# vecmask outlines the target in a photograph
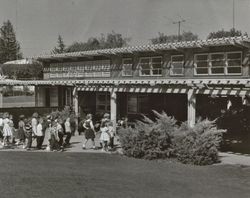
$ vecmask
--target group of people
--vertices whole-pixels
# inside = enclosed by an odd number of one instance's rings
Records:
[[[13,122],[13,116],[6,112],[7,113],[0,113],[0,140],[3,147],[7,147],[11,145],[22,145],[24,149],[29,150],[32,148],[32,145],[35,139],[36,141],[36,149],[40,150],[47,136],[47,145],[46,150],[51,151],[59,151],[70,145],[71,136],[74,135],[75,129],[75,123],[72,123],[71,116],[63,119],[59,117],[55,118],[50,115],[46,116],[39,116],[38,113],[33,113],[32,118],[27,118],[23,115],[19,116],[18,126],[16,130]],[[81,122],[80,121],[80,125],[84,130],[85,138],[83,141],[82,149],[86,149],[86,145],[90,140],[92,143],[92,149],[96,149],[95,140],[98,132],[100,133],[99,138],[102,151],[109,151],[114,149],[114,138],[116,134],[116,131],[110,118],[110,114],[105,113],[101,119],[99,123],[94,125],[92,118],[93,118],[92,114],[87,114],[86,118]],[[126,128],[127,126],[127,118],[125,118],[118,122],[118,126]]]
[[[95,143],[95,139],[97,132],[96,133],[96,128],[98,128],[100,133],[101,133],[100,138],[100,144],[102,148],[102,151],[108,151],[114,149],[114,138],[116,134],[115,133],[115,129],[114,129],[112,121],[110,119],[110,115],[107,113],[106,112],[101,120],[100,125],[99,127],[95,127],[92,120],[93,117],[92,114],[87,114],[85,121],[83,123],[83,127],[85,131],[85,140],[83,143],[82,148],[85,149],[86,149],[86,145],[89,140],[93,141],[92,142],[92,148],[94,149],[96,148]]]
[[[23,115],[19,116],[18,126],[16,130],[14,127],[13,116],[6,112],[7,113],[0,114],[0,137],[3,148],[14,144],[17,145],[22,145],[24,149],[29,150],[31,149],[33,141],[36,140],[36,149],[41,150],[44,140],[45,134],[47,134],[48,140],[46,149],[50,151],[51,150],[63,150],[67,146],[69,146],[72,133],[72,129],[70,121],[70,117],[67,118],[65,122],[59,118],[54,119],[49,115],[45,117],[39,117],[38,113],[34,113],[31,118],[27,118]]]

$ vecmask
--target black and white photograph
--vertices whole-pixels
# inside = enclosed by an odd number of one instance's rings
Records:
[[[250,198],[250,192],[250,0],[0,0],[0,198]]]

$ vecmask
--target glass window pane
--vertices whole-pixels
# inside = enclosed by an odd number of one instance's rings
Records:
[[[128,95],[128,113],[137,113],[137,96],[135,95]]]
[[[241,53],[228,53],[227,55],[227,59],[241,59]]]
[[[211,61],[212,67],[221,67],[222,65],[222,68],[225,64],[225,62],[223,61],[217,60],[219,61]]]
[[[224,54],[222,53],[218,54],[211,54],[211,59],[214,60],[220,59],[220,60],[224,59]]]
[[[227,69],[229,74],[241,74],[242,71],[240,70],[243,68],[239,67],[228,67]]]
[[[208,60],[208,55],[207,54],[203,54],[201,55],[196,55],[196,60],[199,60],[197,61],[202,60]]]
[[[202,62],[197,62],[196,65],[198,67],[208,67],[208,62],[206,61],[200,61]]]
[[[228,60],[228,64],[229,68],[231,66],[241,66],[241,60]]]
[[[208,68],[196,68],[196,73],[199,74],[208,74]]]
[[[224,74],[224,68],[223,67],[221,68],[212,68],[211,70],[212,74]]]
[[[138,107],[139,113],[143,113],[145,114],[149,112],[149,105],[148,103],[149,99],[148,101],[149,97],[146,95],[140,95],[138,99]]]

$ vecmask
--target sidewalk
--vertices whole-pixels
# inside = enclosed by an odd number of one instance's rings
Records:
[[[223,165],[227,164],[236,165],[250,166],[250,155],[237,153],[227,152],[220,152],[219,154],[221,162],[216,165]],[[91,149],[92,146],[90,140],[88,143],[85,150],[82,149],[82,145],[85,139],[84,135],[80,135],[76,134],[75,136],[72,136],[71,140],[71,144],[69,148],[65,148],[64,152],[69,152],[96,153],[104,153],[99,149]],[[27,151],[21,147],[23,146],[16,146],[11,149],[6,149],[1,148],[0,150],[3,151]],[[100,143],[99,138],[100,134],[97,134],[97,136],[95,139],[95,144],[97,148],[100,147]],[[31,150],[31,152],[50,152],[45,150]],[[45,136],[45,138],[43,146],[45,149],[47,144],[47,139]],[[34,139],[32,146],[32,147],[36,147],[36,142]],[[119,145],[119,143],[115,137],[115,145]]]
[[[221,163],[220,163],[221,165],[225,164],[240,165],[246,166],[250,166],[250,155],[248,154],[244,154],[228,152],[227,153],[223,152],[220,152],[219,155],[221,159]]]

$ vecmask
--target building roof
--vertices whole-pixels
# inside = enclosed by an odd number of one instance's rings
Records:
[[[22,80],[4,79],[0,79],[0,85],[55,85],[82,86],[90,86],[94,85],[94,86],[98,85],[103,86],[109,86],[130,85],[148,85],[152,86],[159,85],[186,85],[191,87],[194,85],[219,85],[217,86],[224,85],[244,85],[244,86],[249,88],[250,86],[250,79],[234,78],[236,79],[207,79],[203,78],[185,79],[181,79],[175,78],[177,79],[156,79],[158,80],[152,79],[97,79],[93,80],[89,79],[82,80],[72,79],[50,80]]]
[[[24,65],[37,63],[35,60],[31,59],[24,58],[26,59],[22,59],[10,61],[4,63],[4,65],[11,65],[9,64],[14,65]]]
[[[247,37],[249,36],[243,36],[239,37],[228,37],[212,39],[203,40],[189,41],[166,43],[150,45],[132,46],[117,48],[104,49],[85,51],[67,53],[57,54],[49,54],[41,55],[36,57],[32,57],[40,61],[68,58],[81,57],[87,57],[96,56],[109,55],[130,54],[136,52],[152,52],[164,50],[178,50],[190,48],[200,48],[212,46],[233,46],[250,47],[250,38]]]

